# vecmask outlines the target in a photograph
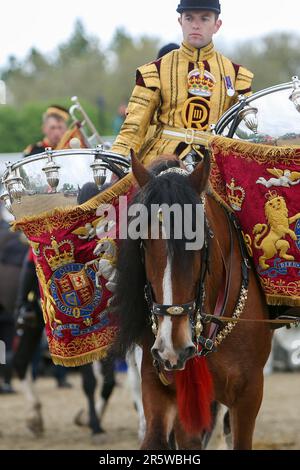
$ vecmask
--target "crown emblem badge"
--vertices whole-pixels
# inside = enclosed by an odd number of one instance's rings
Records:
[[[267,200],[269,202],[280,197],[278,193],[276,192],[278,191],[272,191],[270,190],[265,196],[265,197]]]
[[[43,251],[44,256],[46,260],[52,271],[54,271],[61,267],[69,264],[75,262],[74,253],[74,246],[72,242],[68,240],[64,240],[58,243],[53,236],[51,239],[51,245],[46,246]]]
[[[227,196],[230,204],[232,208],[236,211],[240,211],[242,210],[242,206],[246,196],[245,190],[240,186],[236,186],[236,182],[234,178],[231,181],[231,183],[226,185],[227,191]]]
[[[196,96],[206,97],[211,97],[214,88],[216,84],[216,81],[213,75],[209,72],[205,70],[203,63],[200,63],[198,68],[191,71],[188,75],[188,88],[189,94]]]

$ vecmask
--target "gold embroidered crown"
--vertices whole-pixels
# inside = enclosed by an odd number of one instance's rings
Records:
[[[64,240],[61,242],[59,244],[53,236],[51,239],[51,245],[46,246],[43,250],[44,256],[52,271],[54,271],[61,267],[71,263],[75,261],[74,256],[74,246],[72,242],[68,240]]]
[[[242,187],[238,186],[235,185],[235,181],[234,177],[231,181],[231,183],[226,185],[229,190],[228,192],[227,190],[228,199],[232,208],[236,211],[241,211],[243,202],[244,202],[245,196],[246,196],[245,191]]]
[[[210,96],[215,86],[215,80],[212,74],[209,72],[203,69],[197,70],[199,69],[196,69],[191,72],[190,73],[188,77],[188,83],[189,89],[193,89],[195,92]]]
[[[265,196],[268,201],[272,201],[272,200],[277,198],[279,196],[277,192],[278,191],[268,191],[268,192]]]

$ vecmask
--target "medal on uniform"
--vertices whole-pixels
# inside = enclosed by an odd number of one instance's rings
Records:
[[[235,89],[234,87],[230,76],[225,76],[224,78],[226,90],[227,90],[227,94],[229,97],[233,97],[235,94]]]

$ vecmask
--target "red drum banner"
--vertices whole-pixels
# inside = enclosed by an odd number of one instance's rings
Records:
[[[242,227],[244,237],[249,253],[252,257],[268,303],[272,305],[281,305],[300,306],[300,148],[286,147],[276,147],[249,143],[216,136],[211,142],[213,157],[211,184],[218,199],[228,206],[237,216]]]
[[[116,318],[110,305],[114,292],[118,246],[117,242],[119,229],[118,216],[120,195],[129,195],[133,188],[130,175],[109,189],[80,206],[55,210],[51,212],[21,220],[15,223],[15,229],[21,229],[28,238],[33,252],[40,288],[42,306],[50,352],[54,363],[67,366],[78,366],[104,357],[115,339],[117,328]],[[99,206],[111,204],[115,208],[116,220],[107,224],[107,218],[99,213]]]

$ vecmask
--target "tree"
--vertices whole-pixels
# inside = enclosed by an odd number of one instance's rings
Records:
[[[257,91],[280,83],[291,81],[292,76],[300,74],[300,37],[290,33],[273,33],[255,41],[246,41],[232,51],[231,55],[237,62],[242,64],[254,72],[255,76],[253,89]]]
[[[57,65],[64,65],[69,64],[73,59],[77,59],[94,52],[98,51],[98,39],[88,36],[86,32],[83,23],[78,18],[75,23],[74,30],[71,36],[67,42],[59,46],[58,47],[58,58]]]
[[[136,71],[137,67],[155,59],[159,46],[159,40],[156,38],[151,38],[143,36],[135,40],[122,28],[117,30],[112,40],[108,50],[112,57],[112,65],[110,71],[110,77],[105,93],[111,109],[114,109],[115,113],[119,104],[129,99],[135,82]]]

